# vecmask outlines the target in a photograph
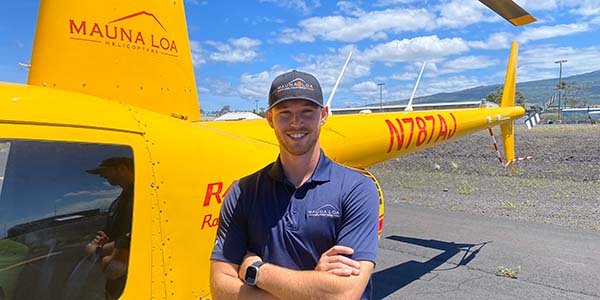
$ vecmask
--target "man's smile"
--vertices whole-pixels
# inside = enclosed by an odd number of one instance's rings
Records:
[[[300,139],[306,136],[307,134],[307,132],[304,132],[300,133],[288,133],[287,135],[293,139]]]

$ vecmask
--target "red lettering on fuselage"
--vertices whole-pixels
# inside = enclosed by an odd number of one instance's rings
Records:
[[[73,34],[74,32],[74,31],[79,34],[86,34],[86,22],[84,21],[83,20],[77,28],[77,26],[73,20],[69,20],[70,22],[70,33]]]
[[[201,228],[202,231],[207,225],[209,229],[210,228],[218,226],[218,222],[219,220],[218,216],[214,218],[212,214],[208,214],[204,216]]]
[[[397,146],[397,150],[400,150],[403,144],[404,140],[404,132],[402,124],[399,119],[395,119],[397,123],[399,126],[400,130],[397,129],[393,123],[389,120],[385,120],[385,121],[388,126],[390,133],[390,145],[389,145],[387,153],[391,152],[394,144],[394,138],[396,138]]]
[[[233,184],[233,181],[224,191],[224,186],[223,182],[215,182],[207,184],[203,205],[205,207],[211,205],[211,200],[215,199],[217,204],[222,204],[224,198],[230,188]],[[201,227],[201,230],[208,228],[212,228],[218,226],[219,217],[217,213],[214,217],[212,213],[210,214],[204,215]],[[212,203],[216,203],[214,201]]]
[[[145,46],[148,40],[151,47],[174,53],[178,52],[175,40],[173,40],[165,36],[159,36],[145,32],[117,26],[108,24],[103,24],[80,21],[78,24],[75,20],[71,19],[69,21],[69,32],[74,35],[87,36],[102,39],[118,40]]]
[[[223,200],[226,194],[231,187],[232,184],[229,185],[225,191],[223,191],[223,186],[224,186],[223,182],[216,182],[214,183],[209,183],[207,186],[203,204],[204,207],[209,206],[212,198],[215,198],[218,204],[222,204],[222,200]]]
[[[384,120],[388,128],[390,136],[388,149],[386,153],[390,153],[394,148],[399,152],[402,148],[407,149],[414,144],[415,147],[422,147],[431,143],[436,143],[441,139],[443,141],[451,138],[456,133],[457,127],[456,119],[453,113],[449,113],[451,120],[447,120],[442,114],[421,116],[405,118],[400,119],[396,118],[394,123],[392,120]],[[413,144],[413,137],[416,138]],[[405,144],[405,136],[407,138]],[[432,138],[436,135],[435,139]],[[448,123],[451,127],[449,128]]]

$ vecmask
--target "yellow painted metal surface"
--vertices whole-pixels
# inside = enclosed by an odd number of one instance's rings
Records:
[[[226,192],[234,180],[249,174],[274,160],[278,152],[278,146],[230,134],[225,134],[212,128],[175,120],[171,118],[150,113],[139,109],[134,114],[144,127],[149,129],[145,136],[155,172],[155,181],[158,198],[157,210],[159,216],[154,225],[160,239],[153,242],[156,247],[161,247],[165,266],[164,273],[155,275],[165,281],[165,293],[168,299],[195,299],[209,295],[209,258],[217,228],[219,211]]]
[[[524,25],[537,21],[537,19],[532,16],[528,14],[515,18],[509,19],[509,22],[516,26],[520,26]]]
[[[501,106],[504,107],[514,106],[514,97],[516,90],[516,74],[518,55],[518,44],[513,41],[511,45],[511,49],[508,61],[507,69],[505,77],[505,83],[501,100]]]
[[[516,72],[518,56],[518,45],[516,42],[512,42],[510,55],[509,57],[503,93],[501,101],[501,107],[509,107],[514,105],[514,96],[516,92]],[[512,122],[508,122],[500,125],[504,148],[505,158],[511,165],[514,158],[515,158],[514,143],[514,127]]]
[[[1,122],[48,124],[46,125],[58,124],[62,126],[76,125],[80,127],[101,128],[112,130],[128,132],[141,132],[131,117],[130,108],[117,103],[76,93],[47,88],[17,84],[4,83],[0,82],[0,103],[1,107],[0,116]]]
[[[84,94],[93,95],[128,103],[168,115],[173,115],[191,120],[199,120],[199,108],[184,10],[183,1],[153,0],[105,1],[83,0],[74,2],[70,0],[41,0],[28,81],[29,84],[79,92]]]

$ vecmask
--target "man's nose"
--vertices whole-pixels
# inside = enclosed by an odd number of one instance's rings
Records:
[[[301,114],[299,113],[293,113],[291,119],[290,125],[298,127],[301,125],[302,121]]]

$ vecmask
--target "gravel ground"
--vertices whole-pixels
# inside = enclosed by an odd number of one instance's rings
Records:
[[[491,138],[486,130],[443,145],[378,164],[369,169],[378,179],[382,187],[387,205],[416,205],[436,209],[465,212],[475,214],[538,223],[554,224],[574,228],[600,231],[600,133],[600,128],[589,125],[540,125],[529,130],[524,126],[518,125],[515,130],[515,150],[517,156],[535,155],[535,159],[515,163],[518,175],[501,167],[496,158]],[[494,132],[502,148],[499,128],[495,128]]]

